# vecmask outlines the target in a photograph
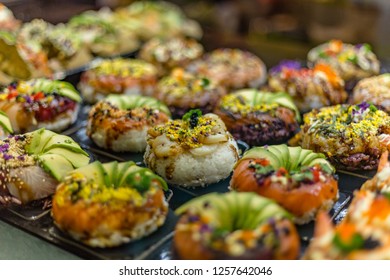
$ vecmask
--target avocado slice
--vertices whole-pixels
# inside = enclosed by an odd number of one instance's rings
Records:
[[[89,156],[76,152],[67,149],[59,148],[54,148],[49,150],[44,154],[57,154],[61,155],[67,159],[72,164],[74,168],[78,168],[87,165],[89,162]]]
[[[310,166],[311,162],[316,159],[319,158],[325,158],[323,154],[315,153],[316,152],[311,152],[311,153],[307,155],[304,159],[301,164],[301,166]]]
[[[118,163],[117,161],[113,161],[113,162],[103,164],[103,168],[105,169],[105,185],[109,187],[114,186],[114,183],[116,179],[118,171]]]
[[[290,154],[290,164],[291,162],[290,169],[291,171],[295,171],[297,169],[299,162],[299,160],[302,149],[301,147],[288,147]]]
[[[59,181],[69,172],[70,172],[74,169],[72,165],[64,156],[56,154],[45,154],[38,157],[42,165],[43,169],[52,175],[55,179]]]
[[[48,142],[56,133],[52,132],[52,131],[41,128],[41,129],[28,133],[24,134],[28,137],[30,137],[30,141],[26,144],[25,149],[28,154],[38,154],[42,153],[44,148]]]
[[[13,131],[11,123],[8,117],[4,112],[0,111],[0,124],[2,128],[3,126],[4,131],[9,132],[7,133],[12,133]]]
[[[121,186],[125,184],[125,181],[130,174],[134,173],[139,172],[142,168],[134,164],[136,163],[133,162],[127,162],[130,164],[128,164],[126,169],[122,169],[123,171],[122,175],[119,181],[117,181],[117,185],[115,186]]]
[[[237,200],[237,210],[238,214],[235,223],[235,228],[238,229],[244,228],[245,224],[248,219],[248,214],[251,212],[249,207],[250,207],[252,199],[256,196],[258,195],[256,194],[247,192],[243,192],[243,193],[236,194]]]
[[[112,105],[122,110],[125,109],[126,105],[122,97],[123,96],[114,95],[116,94],[111,94],[104,100]]]
[[[253,219],[253,224],[255,225],[259,225],[271,218],[275,218],[276,219],[286,217],[290,217],[292,216],[281,207],[278,204],[274,203],[269,203],[262,209],[263,210],[258,212],[258,214],[254,220]]]
[[[251,203],[248,208],[249,210],[247,214],[247,218],[242,228],[245,229],[253,229],[258,225],[257,220],[258,222],[258,216],[268,204],[271,204],[272,202],[271,200],[260,196],[254,196],[252,200],[250,201]]]
[[[283,153],[281,153],[281,151],[275,146],[267,146],[269,147],[264,148],[268,151],[272,153],[278,158],[280,163],[281,163],[281,166],[285,166],[286,164]]]
[[[233,230],[237,228],[237,224],[240,213],[240,211],[238,203],[238,197],[236,192],[233,191],[226,194],[220,196],[221,199],[224,204],[227,208],[227,212],[223,215],[229,217],[230,221],[227,223],[230,224],[230,230]]]
[[[63,81],[55,81],[43,78],[39,79],[35,79],[28,82],[33,86],[33,92],[35,93],[41,91],[45,93],[54,93],[54,92],[62,96],[67,97],[77,102],[81,102],[82,100],[79,94],[75,88],[70,83]]]
[[[105,173],[106,173],[102,165],[99,161],[96,161],[90,164],[79,168],[71,172],[71,174],[74,173],[79,173],[83,174],[86,178],[91,180],[95,182],[97,184],[103,186],[105,182]]]
[[[322,158],[317,158],[310,162],[309,166],[313,166],[317,164],[324,165],[328,166],[331,171],[332,169],[332,172],[335,172],[335,169],[326,159]]]
[[[246,159],[255,158],[253,159],[260,158],[265,158],[269,160],[271,165],[276,169],[283,165],[282,164],[276,155],[275,155],[269,151],[262,147],[256,147],[249,150],[243,155],[242,159]]]
[[[117,175],[114,183],[112,184],[116,187],[118,187],[119,186],[122,179],[127,171],[127,169],[131,166],[133,162],[120,162],[122,163],[118,163],[118,170]]]
[[[54,134],[46,144],[44,147],[43,152],[46,152],[54,148],[61,148],[70,150],[74,152],[83,154],[87,156],[89,155],[70,137],[64,135]]]
[[[295,116],[297,121],[299,122],[301,121],[301,117],[300,113],[298,109],[292,100],[292,98],[287,93],[281,92],[279,92],[274,94],[274,102],[295,112]]]
[[[300,153],[299,159],[298,160],[296,164],[296,167],[298,170],[301,169],[302,165],[303,165],[302,163],[307,156],[311,153],[312,153],[312,151],[307,149],[302,149]]]
[[[232,231],[233,229],[235,216],[237,215],[237,205],[231,205],[231,204],[230,200],[229,202],[226,196],[229,196],[229,194],[223,194],[208,200],[210,204],[211,209],[205,208],[201,211],[213,211],[213,207],[215,209],[217,217],[217,222],[215,225],[220,229],[228,231]]]
[[[288,170],[290,170],[291,166],[291,164],[290,151],[288,146],[284,144],[280,144],[282,145],[275,145],[274,147],[279,150],[282,155],[284,163],[284,167]]]

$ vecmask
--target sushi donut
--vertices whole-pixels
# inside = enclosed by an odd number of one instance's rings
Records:
[[[151,64],[141,60],[124,58],[115,58],[113,59],[105,59],[101,61],[94,67],[82,73],[81,79],[78,87],[85,101],[92,104],[103,99],[110,94],[141,95],[151,95],[155,88],[157,81],[157,69]]]
[[[63,81],[54,81],[42,78],[25,81],[14,82],[4,88],[0,92],[0,108],[9,118],[13,129],[15,133],[25,133],[42,127],[58,132],[64,130],[76,121],[81,101],[79,94],[71,84]]]
[[[378,75],[380,71],[380,63],[369,44],[359,44],[355,45],[344,43],[339,40],[331,40],[310,50],[307,56],[308,62],[314,65],[318,63],[324,63],[330,65],[340,76],[344,81],[354,83],[361,79],[369,77],[374,75]]]
[[[372,105],[365,102],[357,105],[338,105],[314,110],[304,116],[304,121],[300,132],[292,139],[291,143],[299,143],[302,148],[308,149],[325,154],[332,164],[337,168],[348,170],[371,170],[376,168],[380,157],[383,152],[390,149],[390,118],[388,114]]]
[[[317,218],[314,237],[304,256],[305,259],[325,259],[382,260],[386,260],[390,259],[390,228],[388,221],[390,218],[390,201],[387,193],[381,193],[368,190],[360,190],[354,192],[354,197],[348,209],[347,215],[340,224],[335,227],[332,223],[327,215],[323,213]]]
[[[300,245],[299,237],[296,228],[290,220],[290,216],[286,211],[271,200],[252,193],[243,193],[232,192],[223,194],[212,193],[193,199],[177,209],[175,214],[182,215],[176,226],[173,242],[174,251],[179,259],[205,260],[226,259],[291,259],[296,259],[299,253]]]
[[[334,176],[334,169],[326,159],[324,155],[317,153],[298,147],[288,147],[285,144],[261,147],[256,147],[248,150],[235,166],[230,184],[230,189],[242,192],[255,192],[261,196],[267,197],[275,201],[294,216],[294,222],[298,224],[304,224],[309,222],[314,219],[318,211],[322,210],[327,211],[331,209],[338,198],[338,183]]]
[[[364,102],[369,102],[382,109],[388,113],[390,113],[390,74],[386,73],[381,75],[367,78],[360,80],[354,88],[351,100],[352,104],[358,104]]]
[[[136,166],[134,162],[113,162],[102,164],[98,161],[70,172],[60,183],[53,198],[52,205],[52,215],[55,225],[78,241],[93,247],[114,247],[147,236],[164,224],[168,211],[168,204],[164,196],[163,190],[168,188],[165,181],[146,168]]]
[[[286,92],[292,97],[294,102],[301,112],[306,112],[312,109],[331,105],[342,104],[347,100],[348,96],[347,92],[344,89],[344,81],[338,76],[334,70],[327,65],[323,64],[318,64],[312,69],[302,68],[299,63],[292,61],[284,61],[270,70],[268,80],[268,89],[273,92]]]
[[[274,144],[283,142],[289,139],[299,127],[300,115],[298,109],[292,101],[290,96],[284,93],[275,93],[263,92],[253,89],[244,89],[224,96],[215,110],[214,113],[220,116],[235,139],[239,139],[252,146],[255,146],[274,143]]]
[[[114,18],[116,19],[115,24],[129,32],[134,34],[143,41],[146,41],[152,38],[170,38],[176,36],[185,36],[200,39],[202,36],[202,29],[198,22],[187,17],[179,6],[173,3],[165,1],[137,1],[125,7],[120,7],[115,10]]]
[[[147,131],[150,127],[167,122],[170,117],[169,109],[163,104],[154,98],[141,96],[125,96],[111,95],[94,105],[89,113],[87,128],[87,135],[100,147],[118,152],[122,151],[137,152],[141,152],[145,150],[146,146],[146,139]]]
[[[188,65],[187,70],[194,73],[198,73],[210,78],[211,79],[230,89],[253,88],[257,88],[265,82],[267,76],[265,64],[260,58],[250,52],[237,49],[231,49],[226,48],[222,49],[217,49],[209,53],[207,53],[200,59],[193,62]]]
[[[200,109],[204,114],[212,112],[221,98],[226,94],[226,89],[208,77],[201,75],[193,74],[183,71],[183,69],[176,68],[170,75],[163,78],[158,83],[154,96],[168,106],[174,118],[182,118],[185,113],[192,109]]]
[[[11,123],[9,119],[5,113],[1,111],[0,112],[0,139],[2,139],[9,135],[11,133],[13,133],[13,131]]]
[[[153,38],[144,44],[139,53],[139,58],[155,65],[160,75],[165,75],[169,74],[171,70],[177,67],[184,68],[192,61],[201,57],[203,53],[203,46],[193,39],[181,37],[174,37],[165,39],[157,38]]]
[[[167,123],[153,127],[148,130],[147,141],[147,147],[144,156],[144,163],[155,172],[165,179],[168,183],[185,187],[192,187],[203,186],[217,182],[229,176],[239,156],[239,151],[236,142],[226,128],[222,120],[215,114],[211,114],[202,115],[201,110],[191,110],[180,119],[174,120]]]
[[[45,198],[53,194],[58,183],[66,173],[89,163],[89,155],[75,142],[70,137],[57,134],[51,131],[42,128],[33,132],[11,136],[0,141],[0,204],[7,204],[11,203],[26,204],[32,201]]]

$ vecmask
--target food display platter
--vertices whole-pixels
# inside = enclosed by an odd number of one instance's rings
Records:
[[[75,240],[64,234],[55,226],[51,217],[50,206],[39,203],[35,205],[25,206],[0,207],[0,219],[14,226],[79,256],[86,259],[151,259],[155,260],[176,259],[172,246],[172,240],[176,223],[178,219],[174,212],[179,206],[193,198],[212,192],[229,192],[230,177],[217,183],[202,188],[185,188],[172,185],[165,194],[169,202],[170,210],[164,225],[151,235],[128,244],[113,248],[103,249],[89,247]],[[71,137],[83,147],[90,155],[91,161],[98,160],[102,162],[131,160],[144,167],[143,154],[127,153],[116,153],[100,149],[86,136],[86,121],[90,106],[85,105],[80,112],[76,123],[62,133]],[[337,175],[339,179],[339,198],[330,212],[333,221],[336,225],[345,217],[348,206],[351,201],[354,190],[359,189],[366,180],[373,177],[376,171],[353,172],[338,170]],[[313,236],[314,222],[301,226],[297,226],[301,241],[301,254],[303,254]],[[68,81],[77,86],[81,72],[91,66],[90,65],[66,73],[64,80]],[[250,147],[246,144],[239,141],[239,147],[242,153]],[[384,64],[381,72],[388,72],[389,64]],[[130,57],[135,54],[125,55]]]
[[[195,197],[211,192],[227,192],[229,184],[230,178],[202,188],[184,188],[176,186],[170,186],[170,190],[166,194],[169,201],[170,211],[166,221],[164,225],[151,235],[140,240],[116,248],[106,249],[100,249],[92,248],[75,241],[58,230],[54,224],[50,214],[50,207],[43,210],[43,205],[35,205],[27,207],[17,206],[5,208],[0,208],[0,219],[12,225],[41,238],[83,258],[90,259],[174,259],[174,255],[172,249],[172,239],[175,225],[178,219],[173,211],[187,201]],[[86,135],[85,129],[87,112],[89,111],[89,106],[84,106],[77,123],[63,133],[70,136],[82,146],[91,156],[91,160],[98,160],[102,162],[107,162],[115,160],[120,161],[132,160],[138,164],[143,165],[143,154],[121,153],[115,153],[106,151],[99,148],[92,143]],[[359,188],[366,180],[374,175],[375,171],[371,172],[357,173],[338,171],[340,193],[338,201],[334,206],[330,213],[334,222],[338,223],[344,216],[354,190]],[[303,253],[313,235],[314,223],[312,222],[303,226],[297,226],[301,237],[301,252]],[[249,147],[243,142],[239,143],[240,150],[244,151]]]

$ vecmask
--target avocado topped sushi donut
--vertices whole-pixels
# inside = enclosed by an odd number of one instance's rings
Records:
[[[359,44],[355,45],[344,43],[339,40],[331,40],[310,50],[307,57],[309,62],[313,64],[322,63],[330,65],[340,76],[344,80],[348,82],[357,82],[358,80],[379,74],[380,68],[380,63],[369,44]]]
[[[81,77],[78,87],[85,101],[89,103],[95,103],[98,101],[103,99],[110,94],[141,95],[150,95],[153,93],[157,80],[157,69],[151,64],[141,60],[124,58],[116,58],[114,59],[105,59],[101,61],[94,67],[84,72]]]
[[[224,96],[216,108],[214,112],[220,116],[235,139],[240,139],[252,146],[283,142],[290,138],[299,127],[300,115],[298,109],[292,101],[290,96],[285,93],[274,93],[264,92],[253,89],[244,89]]]
[[[381,75],[367,78],[360,80],[354,88],[353,93],[351,99],[351,103],[358,104],[364,102],[369,102],[377,106],[382,109],[388,113],[390,113],[390,74],[386,73]]]
[[[111,95],[93,106],[89,114],[87,128],[87,135],[100,147],[118,152],[122,151],[137,152],[141,152],[145,150],[146,146],[146,139],[147,131],[150,127],[167,122],[170,117],[170,112],[166,106],[154,98],[141,96],[125,96]]]
[[[224,48],[222,49],[217,49],[209,53],[207,53],[200,59],[193,62],[188,65],[187,70],[194,73],[198,73],[218,82],[229,89],[253,88],[257,88],[265,82],[267,76],[265,64],[260,58],[250,52],[237,49],[232,49]]]
[[[203,46],[193,39],[181,37],[174,37],[165,39],[159,38],[153,38],[143,45],[138,57],[156,66],[161,76],[169,74],[171,70],[177,67],[184,68],[192,61],[201,57],[203,53]]]
[[[0,109],[9,117],[13,129],[15,133],[23,133],[43,127],[58,132],[64,130],[76,121],[81,101],[81,97],[74,87],[69,83],[62,81],[54,81],[42,78],[25,81],[14,82],[4,88],[0,92]]]
[[[242,192],[255,192],[260,195],[274,200],[288,211],[294,216],[294,222],[298,224],[304,224],[309,222],[314,219],[319,210],[329,211],[338,198],[338,183],[334,176],[334,169],[326,159],[324,155],[317,153],[298,147],[289,147],[284,144],[278,145],[259,147],[253,148],[247,151],[237,164],[234,169],[233,175],[230,184],[231,189]]]
[[[53,194],[58,183],[66,173],[74,169],[88,164],[89,160],[88,154],[75,142],[70,137],[57,134],[51,131],[42,129],[32,132],[19,135],[10,136],[4,140],[0,140],[0,204],[16,203],[19,204],[26,204],[32,201],[45,198]]]
[[[0,139],[2,139],[7,136],[11,133],[13,133],[13,131],[11,123],[8,117],[4,112],[0,111]]]
[[[318,64],[312,69],[302,68],[298,62],[294,61],[282,61],[281,63],[270,70],[268,80],[268,89],[273,92],[285,92],[289,94],[301,112],[307,112],[314,108],[320,108],[324,106],[334,105],[344,103],[348,97],[347,93],[344,89],[344,81],[338,76],[334,70],[327,65],[323,64]]]
[[[175,214],[182,215],[176,226],[173,242],[175,253],[179,259],[209,260],[217,259],[296,259],[299,253],[300,245],[299,237],[296,228],[290,220],[290,216],[286,211],[271,200],[252,193],[243,193],[231,192],[224,194],[212,193],[193,199],[177,209]]]
[[[192,187],[203,186],[217,182],[229,176],[239,156],[239,151],[236,143],[231,134],[227,131],[224,123],[216,114],[210,114],[202,115],[201,110],[191,110],[180,119],[170,121],[166,124],[158,125],[149,129],[147,139],[147,147],[144,156],[144,163],[155,172],[161,176],[169,183],[186,187]]]
[[[170,75],[161,79],[158,84],[154,96],[168,106],[174,118],[181,118],[187,112],[192,109],[200,109],[204,114],[212,112],[219,101],[226,93],[226,89],[207,76],[199,74],[193,74],[186,72],[179,68],[175,68]]]
[[[325,154],[332,164],[341,169],[352,170],[371,170],[377,167],[380,155],[385,151],[390,149],[390,118],[388,114],[383,111],[377,109],[374,105],[364,102],[357,105],[338,105],[314,110],[304,116],[304,122],[299,133],[293,139],[294,142],[298,142],[303,148],[308,149]]]
[[[150,170],[136,165],[131,162],[112,162],[103,164],[95,162],[70,172],[60,183],[53,198],[52,205],[52,215],[54,222],[60,229],[69,234],[75,239],[93,247],[114,247],[147,236],[164,224],[168,211],[168,204],[162,191],[168,189],[165,181]]]

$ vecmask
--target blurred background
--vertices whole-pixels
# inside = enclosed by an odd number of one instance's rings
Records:
[[[378,56],[387,62],[390,58],[390,37],[388,30],[390,26],[390,0],[220,0],[216,1],[206,0],[171,0],[181,6],[189,17],[201,22],[204,32],[202,42],[208,50],[218,47],[238,47],[252,51],[258,55],[270,66],[285,58],[298,59],[305,59],[307,51],[312,47],[327,40],[335,38],[352,43],[370,43]],[[128,0],[18,0],[1,1],[12,10],[17,18],[25,21],[29,21],[34,18],[42,18],[53,23],[65,22],[70,16],[89,9],[98,9],[103,6],[117,7],[135,2]]]

